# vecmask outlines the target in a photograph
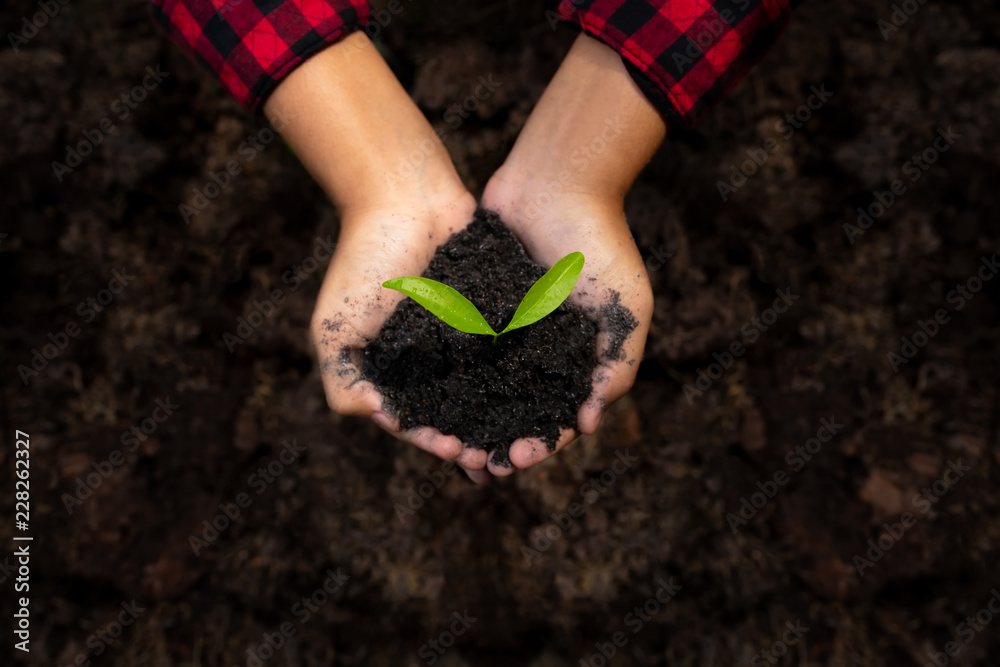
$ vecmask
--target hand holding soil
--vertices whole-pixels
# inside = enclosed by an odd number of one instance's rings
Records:
[[[383,397],[370,382],[361,379],[361,351],[378,333],[403,296],[381,287],[381,283],[401,270],[421,274],[443,240],[466,226],[472,218],[475,204],[470,195],[463,193],[452,203],[434,212],[419,212],[419,202],[392,208],[367,211],[357,219],[344,219],[339,242],[318,297],[311,328],[328,404],[338,414],[370,417],[394,435],[444,459],[455,460],[463,467],[481,469],[485,463],[485,452],[464,451],[461,443],[455,436],[444,436],[435,428],[416,428],[401,432],[396,421],[383,412]]]
[[[484,205],[500,212],[501,217],[522,243],[530,257],[543,266],[549,266],[570,250],[581,251],[588,260],[576,288],[568,299],[599,325],[595,345],[596,365],[592,374],[592,393],[578,410],[575,429],[563,429],[553,448],[535,438],[520,438],[510,447],[510,460],[516,468],[527,468],[548,458],[582,433],[590,434],[595,431],[608,406],[623,396],[632,386],[639,366],[652,313],[653,297],[646,270],[620,210],[595,198],[568,194],[558,198],[533,219],[520,211],[525,209],[514,202],[515,192],[527,192],[523,189],[507,188],[500,177],[494,176],[484,195]],[[509,475],[514,469],[490,465],[490,471],[500,476]]]
[[[483,195],[482,206],[495,211],[520,240],[531,258],[546,268],[568,252],[580,251],[588,260],[571,300],[599,324],[592,394],[579,410],[575,429],[564,429],[552,450],[534,439],[522,439],[511,445],[510,458],[515,467],[525,468],[546,459],[582,433],[594,433],[607,407],[627,392],[634,382],[652,316],[653,298],[648,276],[624,217],[624,198],[635,179],[665,137],[665,123],[627,73],[616,52],[584,34],[578,38],[527,121],[503,166],[490,180]],[[490,466],[497,475],[510,474],[511,470]]]
[[[329,405],[337,413],[368,416],[394,435],[441,457],[455,460],[481,482],[484,467],[501,476],[538,463],[582,433],[593,433],[607,407],[632,387],[652,313],[652,296],[645,270],[623,216],[624,194],[665,135],[664,120],[636,86],[615,51],[588,36],[580,36],[528,120],[506,162],[486,187],[482,204],[495,211],[523,245],[489,224],[475,237],[495,248],[496,258],[440,256],[441,244],[472,221],[475,205],[426,119],[364,36],[355,34],[328,48],[291,73],[266,102],[265,112],[290,118],[283,133],[303,163],[331,195],[341,214],[341,236],[317,303],[312,328]],[[583,252],[588,262],[569,301],[534,326],[505,335],[491,348],[445,331],[403,301],[403,295],[381,286],[392,277],[424,275],[450,284],[453,277],[478,294],[492,327],[504,327],[526,290],[555,262],[571,252]]]
[[[472,220],[476,203],[461,182],[446,151],[434,131],[363,32],[355,32],[327,48],[290,74],[267,100],[264,110],[269,117],[281,116],[288,119],[281,132],[305,166],[338,206],[341,220],[341,233],[314,311],[311,332],[321,369],[328,405],[337,413],[369,417],[401,438],[437,455],[471,468],[485,467],[485,451],[464,452],[458,440],[427,428],[400,433],[382,410],[382,398],[370,383],[360,381],[360,360],[350,358],[375,336],[402,296],[380,287],[383,281],[406,272],[423,272],[438,246],[451,234],[464,228]]]

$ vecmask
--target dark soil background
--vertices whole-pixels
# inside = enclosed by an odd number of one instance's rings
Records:
[[[28,431],[32,441],[31,654],[14,651],[18,665],[65,665],[83,653],[97,665],[232,666],[286,622],[297,630],[267,665],[430,665],[457,612],[477,619],[435,665],[603,665],[595,646],[625,632],[612,665],[771,664],[763,656],[796,620],[809,629],[782,658],[785,665],[922,665],[954,639],[962,652],[951,664],[997,665],[1000,617],[971,634],[965,622],[990,600],[1000,553],[1000,280],[992,280],[959,310],[947,295],[1000,246],[1000,14],[994,1],[928,2],[886,41],[875,23],[891,15],[890,2],[806,2],[776,48],[696,131],[671,137],[631,192],[626,211],[651,272],[657,306],[638,382],[597,432],[535,469],[477,488],[416,448],[395,442],[370,423],[329,414],[306,332],[323,269],[304,272],[294,289],[281,277],[311,256],[317,238],[336,237],[337,216],[323,194],[279,141],[241,154],[239,144],[263,127],[156,31],[142,2],[73,0],[25,46],[0,50],[0,230],[3,489],[2,609],[13,609],[13,432]],[[574,35],[549,29],[541,3],[413,2],[382,31],[387,56],[432,122],[450,127],[445,140],[470,188],[477,193],[505,153]],[[109,113],[109,106],[159,63],[169,75],[76,170],[57,181],[51,164]],[[244,171],[187,226],[177,208],[232,158]],[[276,312],[231,355],[221,338],[276,288],[286,296]],[[71,320],[82,332],[27,387],[16,370]],[[716,183],[771,137],[780,149],[725,203]],[[899,178],[908,189],[853,245],[842,228]],[[69,514],[62,497],[115,450],[128,451],[125,463]],[[886,357],[940,308],[951,318],[896,374]],[[244,492],[253,502],[196,557],[188,538]],[[735,535],[725,518],[778,472],[791,478]],[[853,560],[908,511],[916,521],[861,578]],[[145,610],[102,655],[86,642],[133,599]],[[961,137],[913,184],[902,168],[949,126]],[[690,403],[682,391],[738,340],[749,350]],[[822,85],[835,94],[788,139],[774,126]],[[304,622],[292,609],[338,568],[351,578]],[[753,342],[740,331],[786,289],[801,297]],[[167,398],[180,406],[130,453],[120,439]],[[925,513],[912,499],[959,460],[970,469]],[[844,426],[797,472],[785,456],[817,434],[822,418]],[[124,267],[135,277],[100,314],[78,309]],[[684,587],[637,631],[633,610],[653,598],[661,578]],[[467,118],[446,114],[490,74],[502,85]],[[293,438],[305,450],[267,484],[259,476]],[[15,31],[35,4],[20,1],[0,8],[0,27]],[[552,520],[575,503],[585,508],[563,531]],[[11,616],[4,614],[4,653],[13,643]],[[616,450],[638,458],[623,469]]]
[[[432,425],[446,435],[457,435],[465,445],[488,451],[493,462],[510,468],[509,446],[519,438],[541,438],[553,452],[562,429],[575,429],[579,407],[590,396],[593,371],[596,365],[595,342],[598,327],[583,311],[567,300],[540,321],[497,337],[467,334],[451,328],[412,299],[403,300],[382,327],[377,337],[364,348],[363,374],[384,396],[383,408],[397,416],[403,429]],[[503,224],[497,214],[480,209],[469,226],[440,246],[422,276],[449,285],[472,302],[495,331],[504,331],[525,295],[547,270],[530,259],[519,241]],[[630,331],[618,331],[611,344],[619,346]]]

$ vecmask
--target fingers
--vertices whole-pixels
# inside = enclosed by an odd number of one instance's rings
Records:
[[[396,419],[380,411],[376,411],[370,416],[375,423],[396,438],[414,445],[442,459],[454,461],[465,470],[470,479],[477,483],[484,483],[491,475],[497,477],[508,477],[518,470],[526,469],[551,457],[579,436],[577,431],[570,429],[562,429],[554,449],[550,451],[548,445],[540,438],[524,438],[516,440],[509,449],[510,464],[500,464],[494,455],[486,451],[466,446],[455,436],[448,436],[431,427],[423,427],[402,431]]]
[[[588,435],[593,434],[597,429],[602,418],[608,407],[627,393],[634,383],[638,367],[638,362],[630,365],[626,362],[612,362],[611,364],[599,363],[593,374],[591,395],[580,408],[578,415],[578,427],[581,433]]]
[[[602,315],[599,332],[595,342],[595,352],[599,360],[592,376],[592,394],[578,411],[578,427],[582,433],[588,435],[594,433],[608,407],[627,393],[635,382],[649,329],[652,311],[653,299],[647,282],[636,285],[632,294],[622,293],[620,305],[628,308],[632,321],[631,331],[623,322],[625,318],[612,309],[610,314]],[[617,299],[609,305],[615,306],[619,303]]]
[[[370,382],[365,381],[346,386],[335,382],[324,375],[323,382],[328,405],[332,411],[342,415],[370,417],[375,411],[380,410],[382,402],[381,395]]]
[[[487,466],[489,473],[496,477],[506,477],[512,475],[517,469],[511,464],[501,464],[497,462],[495,456],[491,454]]]
[[[487,483],[491,477],[485,469],[487,461],[486,451],[463,447],[458,437],[442,435],[437,429],[426,427],[406,431],[400,430],[398,420],[381,411],[375,411],[371,416],[372,420],[381,428],[400,440],[414,445],[442,459],[455,461],[464,471],[471,481],[479,485]]]
[[[554,449],[550,451],[548,445],[539,438],[521,438],[512,443],[509,450],[510,465],[498,464],[491,455],[486,469],[495,477],[507,477],[520,470],[529,468],[553,456],[568,444],[578,437],[578,433],[571,429],[562,429]]]
[[[563,448],[578,437],[578,433],[571,429],[562,429],[554,449],[550,451],[548,445],[539,438],[525,438],[519,439],[512,444],[510,450],[511,463],[518,469],[525,469],[535,465],[553,456]]]
[[[486,484],[491,478],[490,474],[485,470],[478,470],[464,469],[470,480],[479,485]]]
[[[422,449],[442,459],[454,461],[458,459],[462,452],[463,446],[459,438],[445,435],[433,427],[422,427],[403,432],[404,439]]]
[[[484,450],[476,449],[466,446],[463,449],[457,460],[459,465],[468,470],[482,471],[487,465],[488,453]]]
[[[590,399],[582,405],[578,413],[578,427],[581,433],[585,435],[591,435],[595,433],[610,403],[607,403],[603,397],[592,395]]]
[[[351,225],[342,230],[315,306],[310,327],[311,338],[319,360],[325,394],[330,408],[339,414],[369,417],[381,407],[381,397],[373,383],[362,379],[362,369],[365,365],[362,351],[377,334],[404,295],[381,288],[383,280],[394,276],[394,271],[420,274],[436,246],[431,234],[415,224],[404,233],[397,228],[399,223],[377,216],[374,220]],[[382,370],[368,363],[367,372]]]
[[[378,411],[371,415],[372,420],[380,427],[398,439],[416,446],[433,455],[445,460],[456,461],[462,453],[462,443],[457,437],[444,435],[438,429],[431,427],[422,427],[405,430],[400,429],[398,419],[390,416],[383,412]]]
[[[482,483],[489,479],[489,475],[483,470],[487,465],[488,452],[464,446],[460,439],[455,436],[444,435],[437,428],[423,427],[407,430],[400,430],[398,419],[380,411],[376,411],[371,414],[371,419],[381,428],[400,440],[412,444],[441,459],[453,461],[462,468],[475,483]]]
[[[311,335],[319,363],[324,392],[330,409],[338,414],[368,417],[381,408],[382,396],[371,382],[362,378],[362,352],[369,340],[354,322],[353,313],[331,308],[316,309],[311,327]]]

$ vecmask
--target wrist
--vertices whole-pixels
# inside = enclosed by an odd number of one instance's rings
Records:
[[[464,189],[445,148],[426,119],[410,98],[364,33],[355,32],[328,47],[305,62],[283,80],[265,104],[265,112],[318,183],[326,190],[344,217],[359,217],[365,210],[383,209],[406,202],[423,201],[432,204],[455,199]]]
[[[616,194],[592,191],[571,191],[563,188],[558,179],[550,180],[539,174],[527,174],[502,167],[491,178],[483,194],[482,203],[484,208],[497,212],[505,223],[523,242],[537,236],[554,234],[566,238],[591,235],[595,232],[604,233],[627,230],[624,214],[623,199]]]
[[[541,218],[546,211],[561,210],[569,201],[589,204],[600,209],[622,210],[624,203],[624,190],[601,182],[591,181],[565,164],[539,165],[529,169],[520,164],[508,161],[497,170],[491,178],[484,193],[484,201],[506,201],[517,207],[518,211],[532,218]]]
[[[666,134],[666,126],[660,114],[631,78],[617,52],[593,38],[582,34],[576,41],[530,116],[503,167],[511,180],[528,183],[533,187],[557,187],[564,191],[589,195],[601,200],[621,201],[641,170],[652,156]]]
[[[433,133],[430,138],[413,144],[425,148],[415,148],[409,153],[385,150],[381,155],[370,157],[346,185],[343,178],[321,181],[321,185],[331,194],[344,221],[362,220],[374,215],[397,214],[432,224],[439,217],[436,212],[461,206],[468,208],[467,201],[476,202],[456,173],[450,160],[442,160],[439,156],[425,154],[433,141],[434,152],[446,150]]]

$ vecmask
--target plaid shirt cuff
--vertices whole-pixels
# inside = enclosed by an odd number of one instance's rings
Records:
[[[709,109],[726,95],[766,52],[788,22],[790,11],[789,0],[560,0],[559,15],[619,52],[630,74],[643,92],[671,124],[688,129],[693,128]]]
[[[195,59],[216,75],[238,102],[257,110],[280,80],[311,55],[365,24],[369,17],[368,0],[152,0],[154,16],[167,34]]]

